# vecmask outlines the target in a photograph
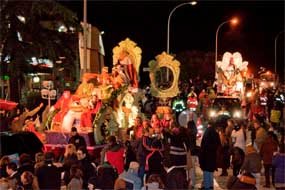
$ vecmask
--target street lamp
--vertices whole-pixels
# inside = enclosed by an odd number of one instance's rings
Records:
[[[191,5],[193,6],[197,4],[197,2],[195,1],[190,1],[192,2],[188,2],[182,3],[173,8],[168,17],[167,32],[167,52],[169,55],[169,39],[170,23],[170,19],[172,15],[175,11],[176,9],[185,5]]]
[[[81,76],[82,77],[85,72],[86,74],[87,70],[87,0],[83,0],[83,44],[84,48],[83,53],[84,51],[83,56],[83,72]]]
[[[281,34],[285,32],[284,30],[280,32],[276,35],[275,40],[275,50],[274,48],[275,56],[274,54],[275,61],[275,65],[274,70],[276,75],[277,69],[277,42],[278,38],[280,35]]]
[[[230,24],[234,25],[238,24],[238,20],[237,18],[233,18],[224,22],[219,25],[216,31],[215,46],[215,78],[217,78],[217,64],[216,66],[217,62],[218,46],[218,33],[220,28],[227,23],[232,23]]]

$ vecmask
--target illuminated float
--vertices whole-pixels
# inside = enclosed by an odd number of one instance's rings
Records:
[[[69,133],[74,125],[77,128],[79,133],[94,133],[94,136],[96,144],[103,144],[108,135],[114,135],[119,136],[120,127],[123,129],[132,126],[136,117],[140,114],[140,110],[138,107],[138,102],[142,99],[144,95],[138,87],[139,77],[139,69],[141,61],[141,49],[131,40],[128,38],[118,44],[113,50],[113,66],[111,74],[108,67],[103,67],[100,74],[94,73],[85,73],[82,78],[81,83],[74,94],[66,90],[53,106],[51,106],[47,122],[49,130],[46,132]]]
[[[178,86],[178,82],[180,71],[180,62],[173,57],[173,56],[166,53],[167,52],[163,52],[159,55],[157,55],[155,60],[151,60],[149,63],[149,68],[150,70],[149,75],[151,83],[151,86],[150,91],[152,95],[153,96],[159,98],[159,105],[156,110],[156,112],[161,118],[161,115],[171,113],[171,108],[169,104],[169,99],[175,97],[179,92]]]
[[[223,56],[222,61],[217,61],[217,93],[218,95],[229,96],[239,96],[241,99],[244,95],[244,83],[246,79],[246,76],[248,63],[247,61],[243,61],[242,58],[241,54],[238,52],[233,53],[233,54],[229,52],[225,52]]]

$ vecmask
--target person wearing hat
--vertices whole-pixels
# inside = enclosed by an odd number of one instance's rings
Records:
[[[124,180],[127,184],[128,187],[128,183],[129,184],[133,186],[133,189],[141,189],[142,185],[142,181],[141,180],[139,176],[138,178],[138,175],[139,163],[134,161],[130,162],[130,163],[128,171],[125,171],[119,175],[119,178]]]
[[[76,150],[81,146],[86,147],[86,145],[87,147],[86,142],[83,136],[79,135],[78,131],[77,133],[77,129],[76,127],[72,127],[71,130],[71,136],[68,142],[68,144],[74,144],[76,148]]]

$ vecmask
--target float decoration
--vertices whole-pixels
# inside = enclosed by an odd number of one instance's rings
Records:
[[[230,96],[242,96],[244,92],[244,88],[243,84],[245,80],[245,75],[247,71],[248,62],[247,61],[243,61],[242,58],[241,54],[238,52],[233,53],[233,54],[229,52],[225,52],[223,56],[222,61],[217,61],[217,68],[218,66],[217,73],[217,90],[218,94],[220,94]]]
[[[180,72],[180,62],[170,55],[165,52],[161,54],[156,56],[156,60],[152,60],[149,62],[149,66],[150,70],[149,75],[151,82],[151,88],[150,90],[152,95],[156,97],[164,99],[169,98],[175,97],[179,92],[178,85],[178,80]],[[169,77],[167,80],[167,72],[169,73],[168,77]],[[165,85],[163,84],[166,83]]]
[[[139,70],[141,62],[141,55],[142,51],[140,47],[137,46],[137,44],[128,38],[124,39],[126,40],[120,42],[119,45],[113,48],[113,65],[115,66],[120,65],[123,67],[122,69],[132,87],[137,88],[138,88],[139,74]]]
[[[113,64],[112,73],[108,73],[108,67],[103,67],[101,74],[91,73],[85,73],[82,78],[82,82],[78,87],[75,94],[65,92],[59,100],[51,108],[48,115],[47,124],[51,123],[50,131],[61,132],[70,132],[72,126],[77,127],[79,133],[93,132],[96,144],[103,144],[108,135],[120,135],[120,128],[127,128],[133,125],[136,117],[141,114],[139,107],[139,102],[141,101],[143,92],[138,87],[138,76],[141,59],[141,50],[136,44],[128,38],[120,43],[113,50]]]

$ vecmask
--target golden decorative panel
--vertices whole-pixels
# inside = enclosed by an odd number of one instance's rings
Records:
[[[161,54],[156,56],[156,60],[151,60],[149,63],[149,67],[150,71],[149,73],[151,84],[151,94],[156,97],[163,98],[168,98],[175,97],[179,92],[178,86],[178,82],[180,71],[180,62],[170,55],[165,52]]]
[[[124,39],[126,40],[120,42],[118,46],[114,47],[112,51],[113,51],[113,65],[114,65],[118,64],[120,55],[122,51],[125,51],[129,53],[131,60],[132,58],[132,63],[133,63],[137,73],[137,74],[139,78],[139,69],[141,62],[141,57],[142,51],[140,47],[138,47],[136,43],[128,38]]]

